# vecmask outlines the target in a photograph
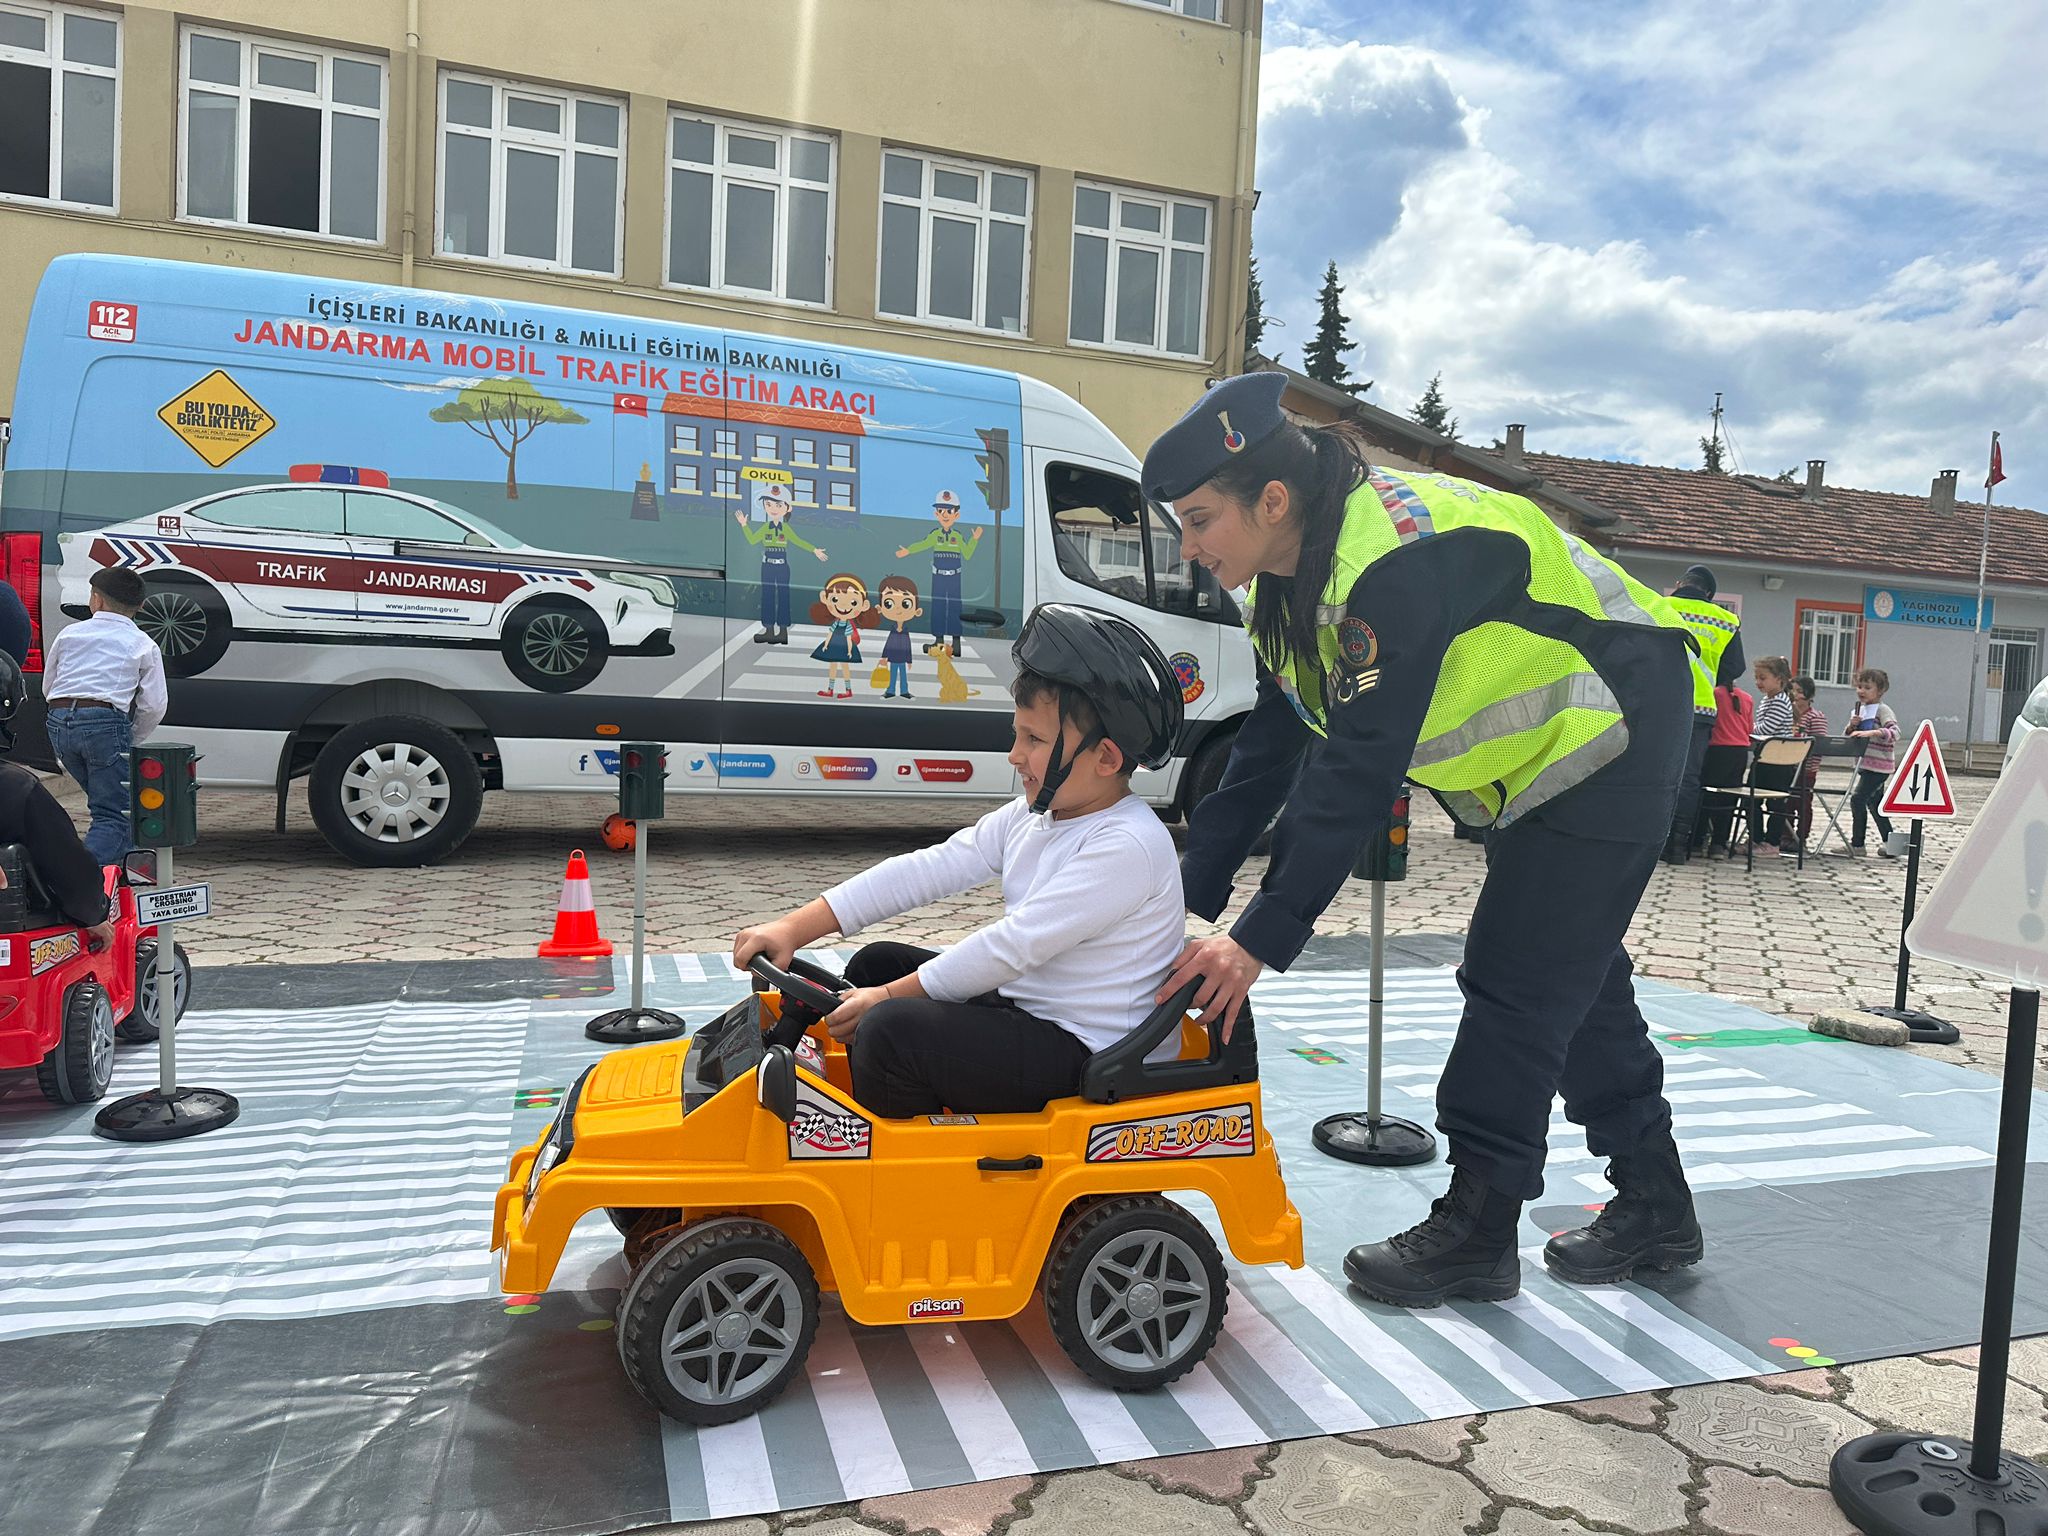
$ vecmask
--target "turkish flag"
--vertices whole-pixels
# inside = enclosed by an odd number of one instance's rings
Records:
[[[1993,433],[1988,477],[1986,483],[1987,489],[1994,487],[2006,478],[2002,468],[2002,455],[1997,433]]]
[[[648,401],[646,395],[634,394],[615,394],[613,408],[615,414],[627,414],[645,417],[648,411]]]

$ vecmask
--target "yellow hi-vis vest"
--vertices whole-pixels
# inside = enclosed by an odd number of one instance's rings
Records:
[[[1589,777],[1624,751],[1630,737],[1618,699],[1577,648],[1508,622],[1486,622],[1454,637],[1444,659],[1407,776],[1437,793],[1461,822],[1505,826]],[[1330,575],[1317,612],[1321,672],[1299,672],[1284,648],[1260,655],[1309,727],[1327,735],[1322,678],[1340,676],[1338,631],[1352,587],[1366,568],[1415,540],[1473,526],[1512,534],[1528,544],[1531,575],[1526,595],[1534,602],[1574,609],[1594,619],[1685,631],[1683,621],[1667,600],[1567,534],[1525,498],[1455,478],[1374,468],[1348,500]],[[1252,610],[1258,602],[1256,580],[1249,595]]]
[[[1716,713],[1714,689],[1721,659],[1739,627],[1739,619],[1734,613],[1707,600],[1675,597],[1667,599],[1698,641],[1698,653],[1692,657],[1695,710],[1708,715]]]

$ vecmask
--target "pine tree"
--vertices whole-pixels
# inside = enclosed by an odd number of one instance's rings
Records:
[[[1348,322],[1341,305],[1343,289],[1339,283],[1336,264],[1333,260],[1328,265],[1319,297],[1319,316],[1315,337],[1303,350],[1304,370],[1311,378],[1356,396],[1364,393],[1372,387],[1371,381],[1353,382],[1343,355],[1356,350],[1356,343],[1347,338]]]
[[[1267,323],[1263,308],[1262,293],[1256,258],[1253,254],[1248,261],[1248,284],[1244,325],[1245,350],[1248,354],[1260,350]]]
[[[1699,441],[1703,456],[1703,470],[1708,473],[1726,474],[1725,449],[1719,437],[1702,437]]]
[[[1456,439],[1459,425],[1457,418],[1449,414],[1444,402],[1440,371],[1432,377],[1428,387],[1411,412],[1412,417],[1427,428],[1447,438]]]

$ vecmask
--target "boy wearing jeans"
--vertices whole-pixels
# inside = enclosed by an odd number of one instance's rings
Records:
[[[1865,854],[1866,819],[1874,819],[1882,842],[1879,853],[1892,858],[1890,821],[1878,811],[1886,784],[1894,770],[1898,725],[1895,713],[1882,700],[1889,687],[1888,675],[1883,669],[1867,668],[1856,674],[1857,703],[1844,735],[1865,743],[1858,764],[1858,782],[1852,798],[1852,854]]]
[[[133,621],[146,595],[141,577],[131,569],[117,567],[98,570],[90,580],[90,617],[58,634],[45,666],[46,730],[59,764],[86,792],[92,822],[83,843],[101,865],[118,863],[130,848],[128,758],[133,743],[147,738],[161,722],[167,710],[167,688],[160,649]]]

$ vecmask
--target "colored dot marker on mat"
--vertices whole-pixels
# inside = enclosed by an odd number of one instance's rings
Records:
[[[581,1331],[596,1332],[611,1330],[614,1326],[614,1322],[609,1319],[598,1318],[582,1321],[577,1326]]]
[[[529,1303],[508,1305],[503,1310],[507,1315],[525,1315],[539,1311],[537,1304]]]
[[[1807,1360],[1807,1365],[1813,1367],[1825,1367],[1837,1365],[1837,1361],[1829,1357],[1817,1355]]]
[[[1785,1352],[1793,1358],[1804,1360],[1810,1360],[1817,1357],[1819,1352],[1811,1347],[1803,1346],[1793,1346],[1787,1348]]]
[[[1772,1348],[1787,1349],[1798,1346],[1799,1342],[1796,1338],[1786,1337],[1776,1337],[1767,1341]]]

